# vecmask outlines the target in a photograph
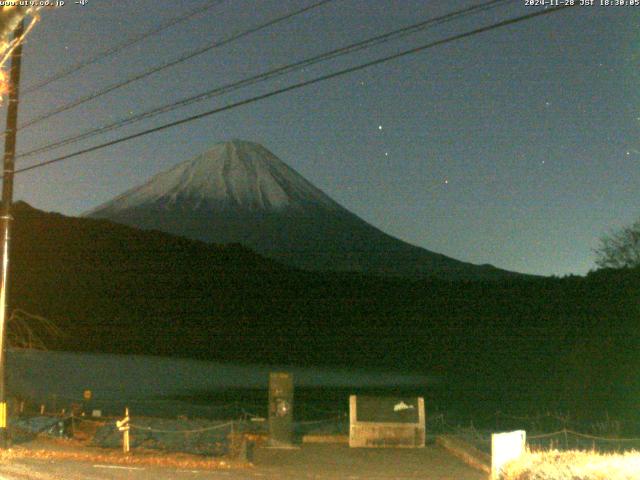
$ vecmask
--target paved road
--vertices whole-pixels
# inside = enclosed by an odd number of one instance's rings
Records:
[[[298,450],[283,450],[257,449],[253,468],[212,471],[185,470],[149,467],[123,467],[59,460],[52,461],[46,460],[24,459],[0,466],[0,480],[148,480],[203,480],[207,479],[248,480],[268,479],[281,480],[361,480],[486,480],[486,475],[465,465],[438,446],[429,446],[423,449],[350,449],[345,445],[304,445]]]

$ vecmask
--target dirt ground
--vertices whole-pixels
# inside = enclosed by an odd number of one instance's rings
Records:
[[[487,475],[469,467],[440,447],[433,444],[421,449],[352,449],[343,444],[312,444],[303,446],[298,450],[280,450],[258,449],[255,458],[256,471],[268,478],[292,480],[298,478],[330,480],[346,479],[354,480],[359,479],[382,480],[392,479],[467,480],[486,480]]]
[[[253,466],[223,465],[213,470],[191,467],[177,467],[131,464],[116,464],[108,462],[79,461],[67,458],[45,457],[38,458],[23,453],[13,457],[9,456],[0,465],[0,480],[100,480],[104,479],[125,480],[139,480],[152,478],[156,480],[183,479],[199,480],[204,479],[250,480],[263,479],[286,480],[315,479],[320,480],[357,479],[384,480],[390,479],[405,480],[423,479],[428,480],[486,480],[486,475],[467,466],[438,446],[430,445],[423,449],[350,449],[346,444],[304,444],[298,449],[282,449],[256,448]]]

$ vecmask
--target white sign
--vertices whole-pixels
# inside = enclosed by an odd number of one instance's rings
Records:
[[[492,436],[492,466],[491,479],[498,479],[502,469],[506,463],[519,458],[525,451],[526,437],[526,433],[523,429],[517,431],[494,434]]]
[[[122,431],[128,431],[130,428],[129,424],[130,418],[128,415],[121,420],[116,421],[116,425],[119,430]]]

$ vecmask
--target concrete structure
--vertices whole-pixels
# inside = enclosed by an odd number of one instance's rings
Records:
[[[371,397],[350,395],[350,428],[349,443],[350,447],[425,447],[425,414],[424,401],[422,397],[407,398]]]

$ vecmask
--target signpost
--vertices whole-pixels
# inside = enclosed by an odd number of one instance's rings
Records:
[[[282,372],[271,372],[269,376],[269,446],[277,448],[289,448],[292,446],[293,420],[293,378],[290,373]]]
[[[130,452],[130,438],[129,434],[130,430],[130,419],[128,407],[125,410],[125,417],[121,420],[116,421],[116,425],[119,430],[123,432],[123,451],[125,454]]]

